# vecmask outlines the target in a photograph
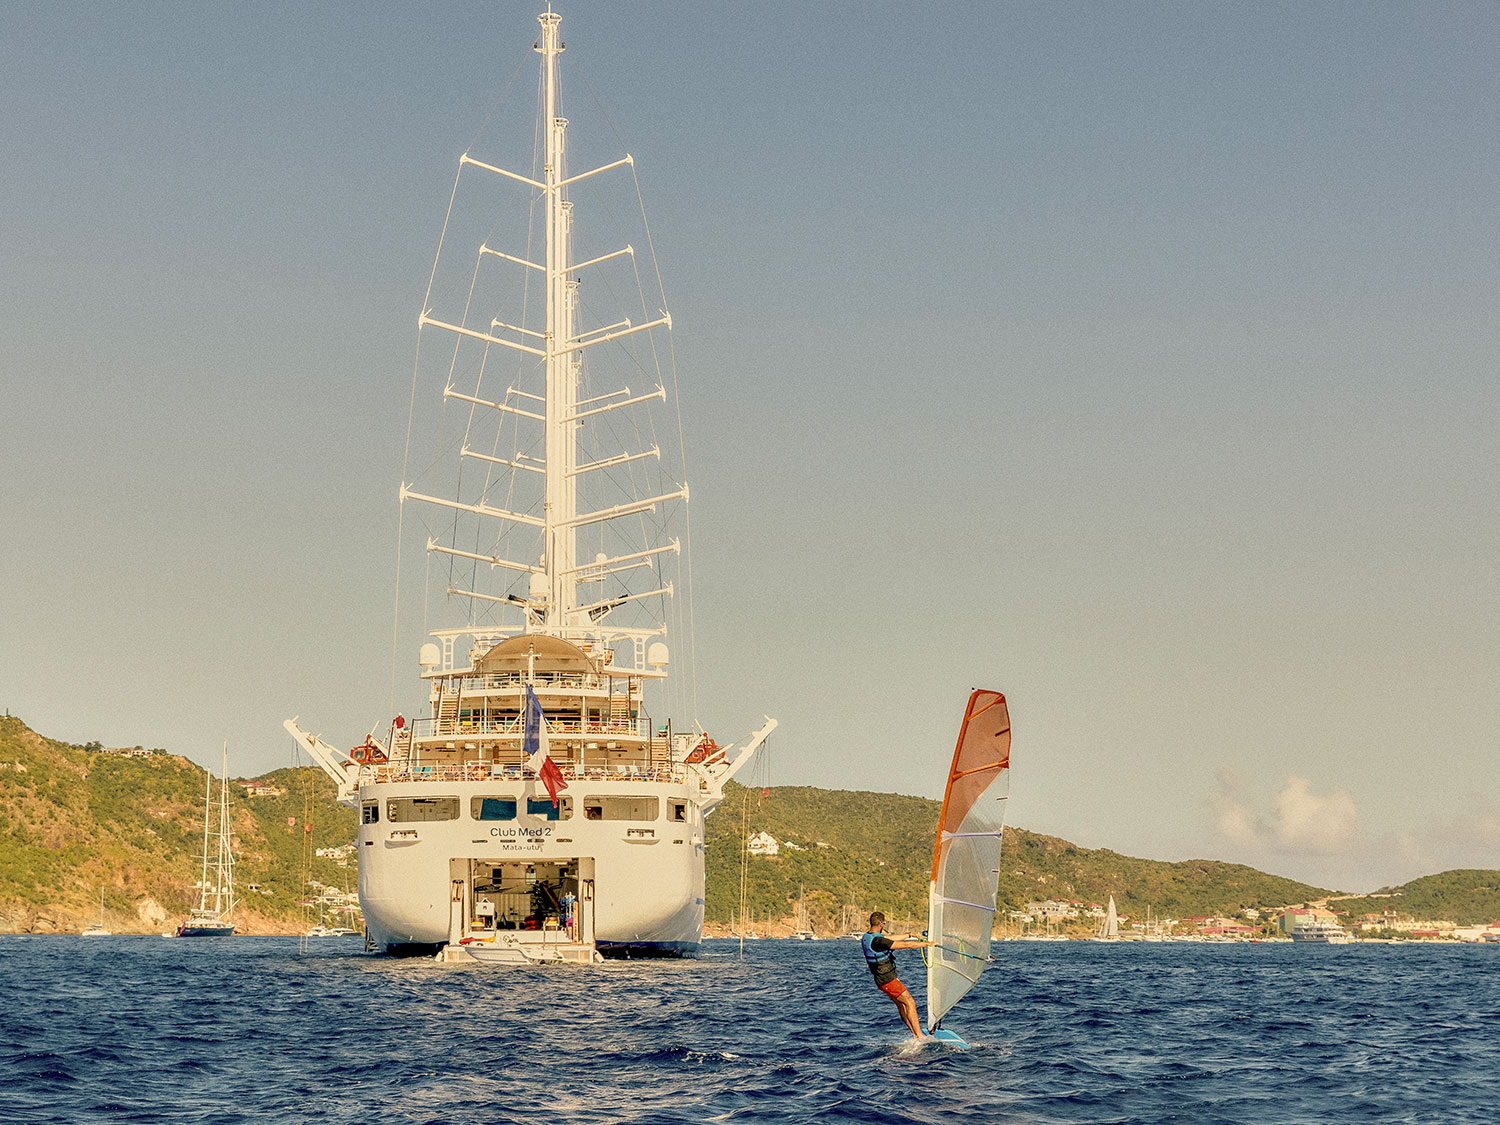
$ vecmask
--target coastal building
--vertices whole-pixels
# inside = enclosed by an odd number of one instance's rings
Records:
[[[1294,929],[1317,923],[1338,925],[1337,913],[1322,907],[1296,907],[1286,909],[1276,920],[1277,927],[1284,933],[1290,935]]]
[[[749,838],[747,849],[750,855],[773,857],[779,855],[779,845],[776,839],[767,832],[759,832]]]
[[[1377,914],[1367,914],[1360,916],[1356,927],[1362,931],[1387,930],[1414,936],[1453,936],[1459,927],[1456,922],[1444,920],[1418,919],[1408,914],[1398,914],[1392,910]]]

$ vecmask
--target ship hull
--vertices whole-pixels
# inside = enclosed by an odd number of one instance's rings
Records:
[[[605,956],[679,956],[695,952],[701,941],[704,907],[704,857],[701,810],[686,785],[623,777],[575,780],[552,820],[550,801],[537,782],[516,780],[374,782],[360,787],[361,826],[357,840],[360,903],[373,947],[391,953],[420,951],[471,940],[482,900],[494,898],[499,905],[495,928],[523,934],[556,920],[530,916],[527,895],[488,892],[489,887],[513,891],[520,879],[555,880],[579,899],[575,933],[585,934]],[[638,814],[630,819],[587,819],[581,811],[595,800],[610,809],[633,804]],[[486,801],[515,802],[515,818],[490,822],[477,816]],[[440,815],[444,819],[406,820],[413,798],[423,802],[423,815]],[[655,814],[648,819],[639,809],[642,805]]]

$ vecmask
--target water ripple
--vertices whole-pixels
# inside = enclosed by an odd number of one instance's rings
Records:
[[[354,942],[327,941],[304,954],[288,939],[0,939],[0,970],[8,990],[0,1012],[0,1121],[228,1125],[251,1121],[474,1123],[880,1122],[952,1125],[1366,1120],[1459,1123],[1489,1121],[1500,1096],[1500,950],[1480,947],[1385,947],[1001,945],[995,966],[949,1020],[973,1045],[967,1053],[906,1042],[893,1006],[874,990],[853,942],[756,942],[741,961],[729,943],[710,943],[705,956],[689,962],[615,963],[584,969],[500,969],[365,957]],[[921,1000],[921,969],[913,956],[904,975]]]

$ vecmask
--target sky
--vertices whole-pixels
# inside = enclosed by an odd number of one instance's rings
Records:
[[[1239,861],[1336,889],[1366,890],[1452,867],[1500,867],[1500,582],[1496,184],[1500,184],[1500,10],[1489,4],[616,3],[562,5],[570,131],[633,155],[673,318],[691,502],[698,718],[722,743],[779,719],[757,776],[770,783],[939,795],[966,696],[975,686],[1005,691],[1015,723],[1010,824],[1131,855]],[[416,326],[459,155],[496,114],[511,115],[535,86],[535,4],[85,4],[62,1],[9,7],[0,56],[0,706],[55,739],[163,747],[209,765],[227,738],[236,775],[290,765],[287,716],[346,746],[389,717],[393,692],[409,715],[421,702],[413,639],[393,638],[394,541]]]

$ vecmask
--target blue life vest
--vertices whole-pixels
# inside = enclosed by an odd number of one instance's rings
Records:
[[[871,972],[879,976],[890,971],[894,976],[895,963],[893,954],[890,950],[882,951],[873,950],[873,940],[877,937],[886,935],[867,932],[862,937],[861,941],[862,951]]]

